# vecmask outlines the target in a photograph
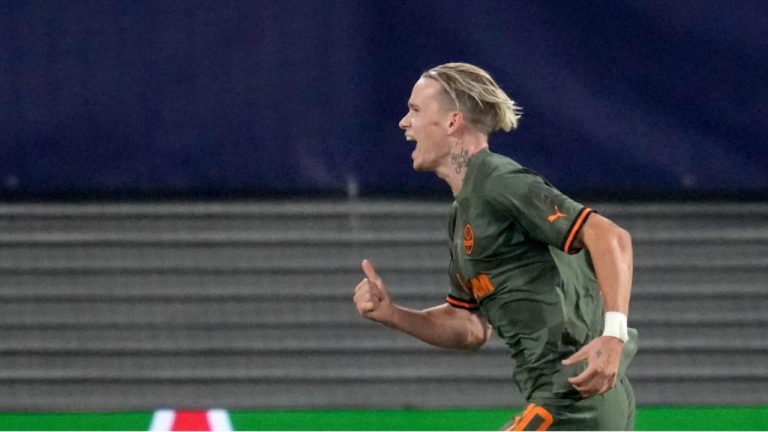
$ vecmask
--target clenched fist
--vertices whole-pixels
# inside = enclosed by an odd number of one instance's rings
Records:
[[[360,315],[372,320],[382,322],[386,321],[387,317],[391,312],[392,308],[392,304],[387,290],[381,278],[376,272],[372,264],[367,259],[362,261],[362,269],[366,276],[356,287],[353,300]]]

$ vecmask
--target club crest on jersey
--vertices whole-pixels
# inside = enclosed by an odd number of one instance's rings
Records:
[[[463,231],[463,242],[465,253],[469,255],[472,253],[474,244],[474,236],[472,227],[470,224],[466,224]]]

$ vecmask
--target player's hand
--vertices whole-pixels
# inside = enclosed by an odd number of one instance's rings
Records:
[[[567,380],[584,398],[597,394],[605,393],[614,387],[617,379],[621,356],[624,343],[619,339],[612,336],[602,336],[593,340],[567,359],[563,360],[562,364],[566,366],[573,365],[583,360],[587,360],[587,368],[580,374]]]
[[[366,276],[356,287],[353,300],[360,315],[372,320],[385,322],[392,309],[392,304],[387,290],[382,279],[376,272],[371,262],[366,259],[362,263],[362,269]]]

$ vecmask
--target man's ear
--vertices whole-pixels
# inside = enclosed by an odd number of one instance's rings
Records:
[[[448,126],[448,133],[449,135],[463,129],[465,125],[465,121],[463,113],[459,111],[453,111],[450,115]]]

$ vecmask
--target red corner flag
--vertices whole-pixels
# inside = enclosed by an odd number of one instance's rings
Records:
[[[233,431],[228,411],[219,409],[214,409],[205,411],[189,411],[159,410],[154,413],[149,431],[156,432],[185,431],[214,431],[229,432]]]

